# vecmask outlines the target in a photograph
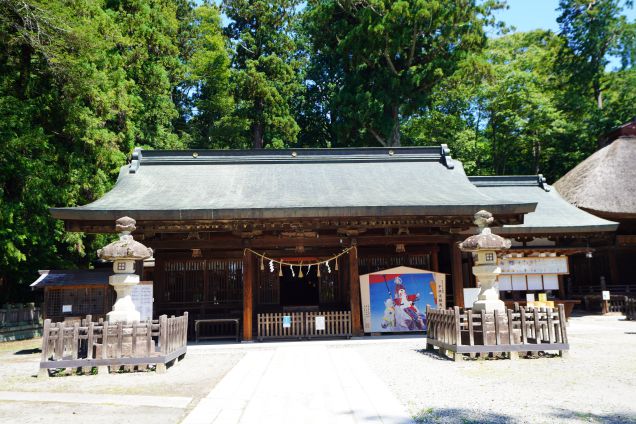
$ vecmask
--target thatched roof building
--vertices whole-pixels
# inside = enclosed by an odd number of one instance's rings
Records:
[[[636,218],[636,156],[636,135],[622,135],[608,145],[602,148],[590,156],[570,171],[553,185],[561,195],[571,203],[598,216],[613,218]]]

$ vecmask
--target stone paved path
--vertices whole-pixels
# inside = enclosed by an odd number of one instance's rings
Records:
[[[303,345],[282,344],[271,349],[250,351],[185,418],[182,424],[259,423],[391,423],[400,424],[413,422],[408,413],[386,386],[369,368],[364,359],[351,349],[344,349],[316,343],[307,343]]]

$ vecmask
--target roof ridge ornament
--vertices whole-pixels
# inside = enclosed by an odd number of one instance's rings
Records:
[[[543,174],[537,174],[537,178],[539,187],[543,189],[543,190],[547,192],[551,191],[551,186],[547,184],[547,181]]]
[[[133,149],[132,157],[131,158],[131,162],[129,166],[129,173],[133,174],[137,172],[141,163],[142,155],[142,149],[139,147],[137,147]]]
[[[447,144],[441,144],[440,146],[441,160],[444,165],[449,169],[454,169],[455,165],[453,160],[450,154],[450,150]]]

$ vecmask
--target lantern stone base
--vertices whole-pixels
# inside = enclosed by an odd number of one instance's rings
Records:
[[[135,306],[132,300],[131,295],[133,287],[139,283],[139,276],[134,274],[114,274],[109,277],[109,284],[113,286],[117,294],[117,300],[113,306],[113,310],[107,314],[107,320],[112,323],[121,322],[131,323],[140,321],[140,312],[136,310]]]
[[[474,312],[478,313],[479,312],[484,311],[487,313],[491,313],[495,311],[499,311],[506,312],[506,307],[504,302],[498,299],[486,299],[484,300],[479,300],[475,301],[472,308]]]

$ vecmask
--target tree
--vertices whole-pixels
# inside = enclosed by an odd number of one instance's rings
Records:
[[[607,55],[616,45],[620,37],[622,26],[620,16],[622,9],[620,0],[560,0],[558,10],[562,13],[557,20],[560,26],[560,34],[565,40],[558,64],[569,77],[568,81],[575,89],[585,93],[592,92],[598,109],[603,109],[603,97],[605,69],[608,63]],[[631,4],[631,0],[626,3]]]
[[[188,60],[188,74],[183,83],[186,92],[184,97],[190,100],[191,107],[188,111],[188,131],[192,139],[191,145],[200,148],[210,147],[221,148],[232,146],[240,148],[240,139],[238,135],[244,128],[244,121],[234,117],[235,103],[231,92],[230,81],[230,59],[226,47],[225,39],[222,33],[220,11],[216,6],[205,4],[195,9],[194,15],[191,44],[192,52]]]
[[[185,63],[180,59],[179,44],[180,29],[179,14],[186,16],[191,5],[184,1],[156,0],[110,0],[105,5],[106,10],[112,12],[121,35],[117,44],[117,50],[123,61],[122,66],[130,83],[128,91],[136,103],[129,118],[130,125],[129,129],[133,134],[135,145],[156,148],[184,148],[184,142],[174,131],[173,124],[180,116],[173,98],[175,90],[185,73]]]
[[[558,159],[563,159],[558,140],[568,128],[564,115],[558,108],[560,97],[553,70],[561,40],[549,31],[534,31],[526,33],[516,33],[489,40],[484,51],[464,61],[456,74],[444,81],[433,93],[431,107],[424,108],[419,116],[406,123],[405,136],[408,143],[428,144],[432,141],[446,142],[463,162],[467,172],[474,174],[526,174],[563,172]]]
[[[102,195],[112,182],[119,165],[125,161],[125,151],[131,143],[125,117],[130,114],[132,103],[127,93],[128,83],[120,67],[121,59],[114,46],[120,40],[116,24],[96,0],[81,0],[71,4],[60,1],[42,2],[8,0],[0,3],[0,149],[3,153],[0,157],[0,281],[9,287],[2,291],[3,296],[17,296],[22,283],[32,281],[38,269],[85,263],[84,251],[91,248],[91,238],[64,233],[61,222],[54,222],[47,209],[52,206],[85,204]]]
[[[399,1],[378,0],[308,1],[308,19],[314,23],[309,29],[315,50],[331,56],[333,61],[340,67],[343,78],[341,87],[336,95],[338,114],[347,118],[341,129],[346,135],[356,131],[384,146],[400,146],[400,123],[406,120],[429,101],[431,93],[438,84],[456,71],[459,63],[471,52],[481,50],[486,40],[483,26],[490,21],[490,11],[502,5],[495,1],[477,2],[469,0],[442,2],[434,0]]]
[[[261,148],[265,146],[282,147],[296,141],[299,128],[293,117],[291,107],[292,100],[302,89],[299,72],[300,64],[294,54],[297,50],[293,32],[297,16],[296,9],[300,4],[300,0],[257,1],[249,0],[224,0],[221,8],[231,21],[225,30],[232,47],[232,78],[237,106],[237,115],[248,123],[249,133],[247,138],[253,148]]]

